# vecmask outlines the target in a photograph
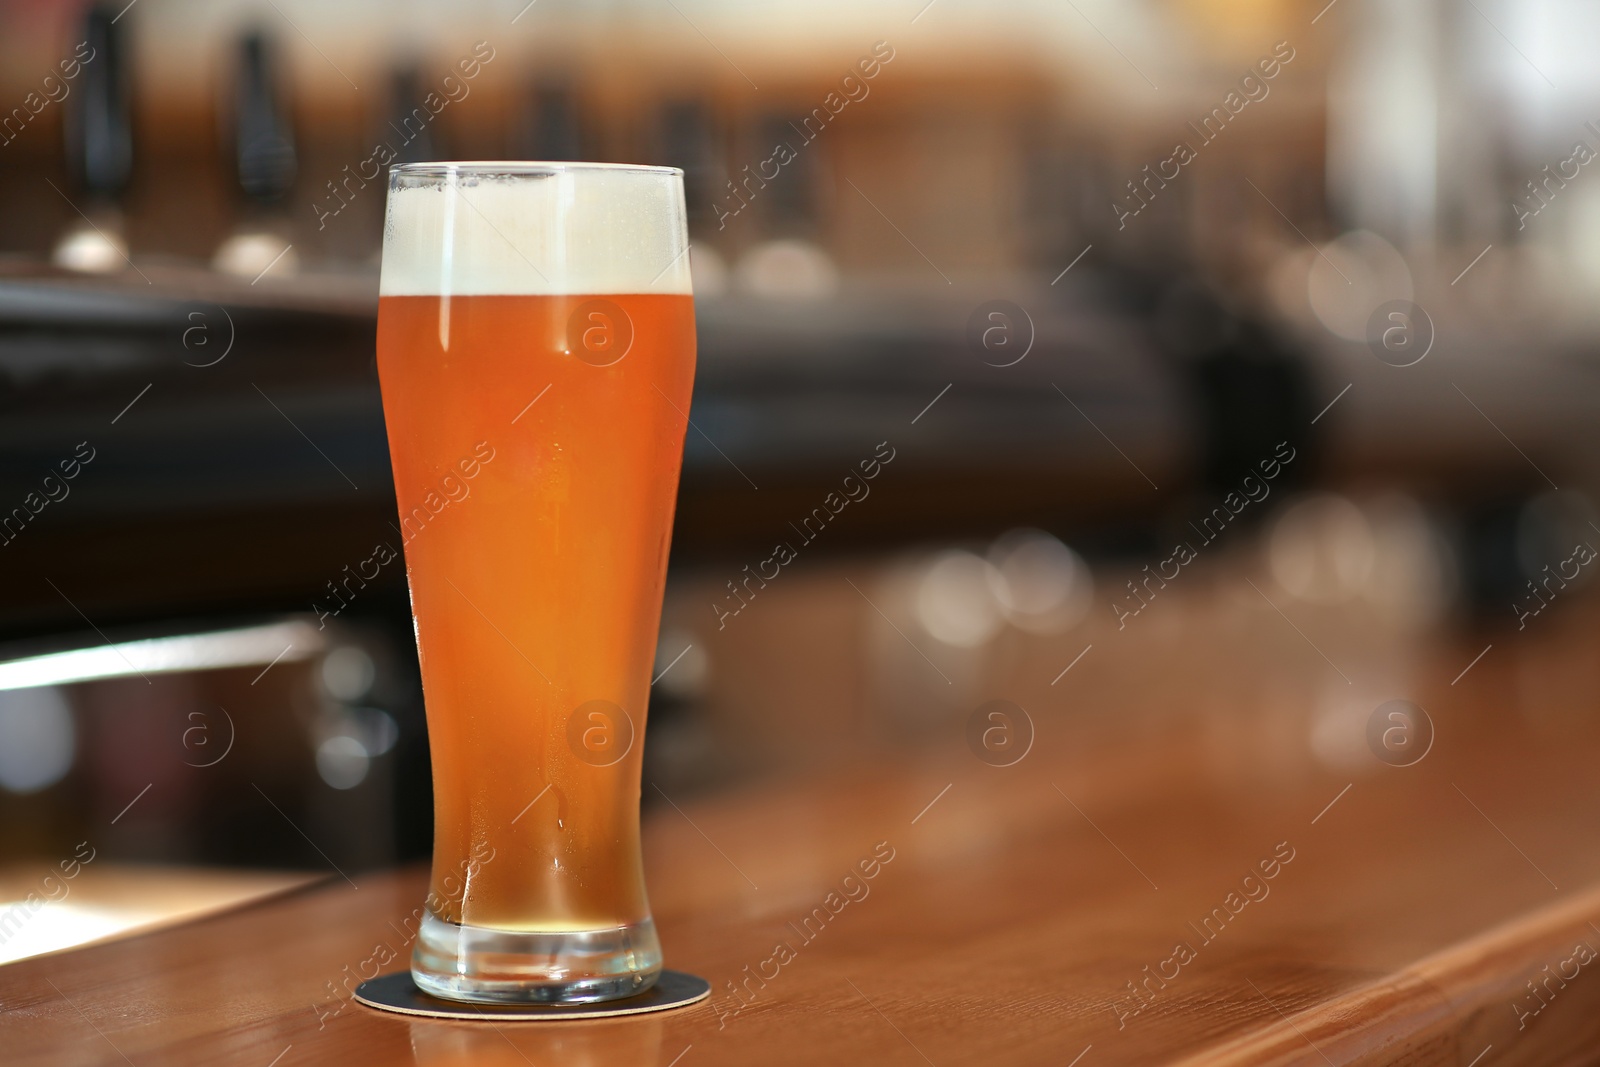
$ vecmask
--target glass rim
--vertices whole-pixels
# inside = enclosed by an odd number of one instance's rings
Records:
[[[632,172],[682,178],[684,173],[681,168],[657,165],[576,161],[535,161],[519,160],[491,161],[476,160],[472,161],[436,161],[395,164],[390,168],[391,176],[431,178],[442,178],[457,174],[481,176],[530,176],[554,174],[566,172]]]

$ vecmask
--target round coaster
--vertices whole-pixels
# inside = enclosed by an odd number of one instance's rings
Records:
[[[355,999],[371,1008],[411,1015],[457,1019],[477,1019],[497,1021],[534,1021],[612,1017],[668,1010],[699,1002],[710,995],[711,985],[702,978],[674,970],[663,970],[654,985],[644,993],[627,998],[584,1004],[562,1005],[459,1002],[437,998],[419,990],[408,970],[385,975],[360,983],[355,992]]]

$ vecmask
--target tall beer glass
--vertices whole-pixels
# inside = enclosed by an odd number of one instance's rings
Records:
[[[439,997],[476,1001],[585,1002],[633,995],[655,982],[662,960],[643,881],[639,834],[642,736],[695,359],[695,339],[681,171],[668,168],[559,163],[430,163],[393,167],[389,184],[377,336],[378,363],[422,673],[436,801],[432,884],[418,932],[411,970],[420,988]]]

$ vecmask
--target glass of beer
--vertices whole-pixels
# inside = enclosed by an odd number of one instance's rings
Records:
[[[642,738],[695,360],[695,335],[681,170],[660,167],[511,162],[407,164],[390,170],[377,333],[378,364],[420,660],[432,759],[435,817],[432,881],[416,936],[411,973],[425,993],[466,1001],[576,1003],[625,997],[648,990],[661,970],[661,952],[646,896],[639,839]]]

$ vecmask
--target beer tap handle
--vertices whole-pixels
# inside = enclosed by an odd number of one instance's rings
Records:
[[[97,200],[110,201],[122,193],[128,184],[132,163],[131,113],[126,45],[122,31],[108,7],[95,6],[88,11],[84,36],[95,58],[83,66],[84,79],[78,93],[79,107],[69,110],[67,142],[76,181]]]
[[[239,183],[246,196],[253,202],[267,205],[281,200],[289,190],[295,178],[297,161],[292,129],[281,105],[274,50],[268,38],[261,31],[252,31],[240,41],[235,106],[234,151]]]
[[[397,65],[391,74],[388,130],[384,131],[386,137],[392,134],[398,138],[399,146],[395,163],[427,162],[439,158],[430,122],[431,114],[422,106],[425,94],[419,64],[408,61]]]

